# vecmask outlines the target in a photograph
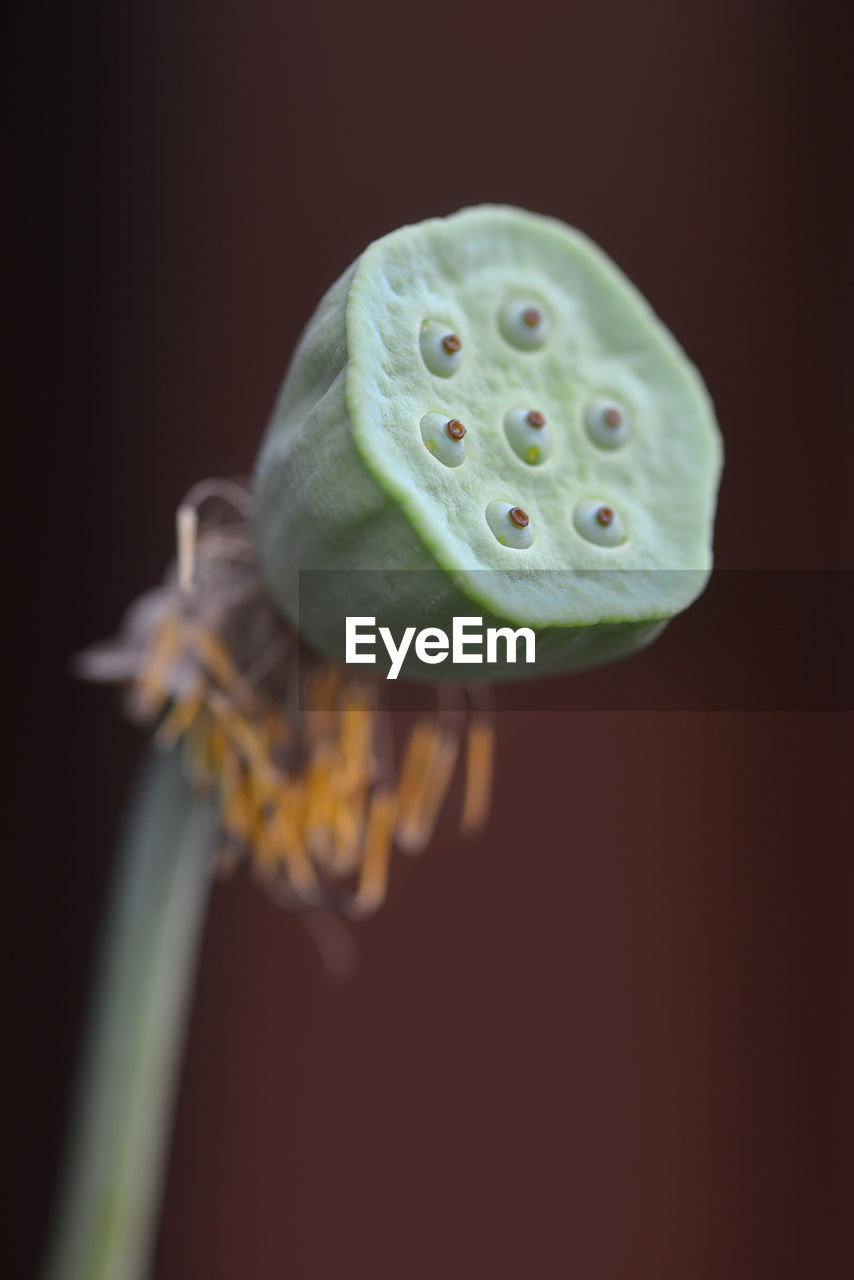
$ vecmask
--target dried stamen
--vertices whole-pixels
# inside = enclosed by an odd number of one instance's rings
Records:
[[[374,911],[382,904],[386,893],[396,808],[396,797],[394,791],[379,787],[373,794],[368,818],[364,852],[357,893],[351,908],[351,915],[362,917]]]
[[[494,747],[494,732],[491,720],[477,718],[469,727],[467,737],[466,770],[465,791],[461,821],[461,830],[465,833],[476,831],[485,823],[489,810],[492,786]]]
[[[276,901],[293,908],[345,911],[358,918],[376,909],[384,897],[393,842],[412,853],[428,845],[452,780],[463,726],[425,718],[415,728],[396,783],[389,714],[371,709],[371,695],[363,677],[354,678],[347,668],[307,656],[297,690],[292,684],[297,637],[275,614],[257,581],[255,563],[233,553],[249,536],[249,518],[237,525],[220,511],[215,524],[179,521],[180,566],[172,566],[166,585],[131,609],[123,636],[103,654],[90,655],[83,667],[97,677],[129,681],[127,707],[133,718],[155,723],[158,744],[178,746],[190,784],[216,797],[220,823],[216,844],[221,871],[245,860]],[[463,824],[467,831],[479,825],[488,811],[491,746],[488,727],[476,720],[470,733]],[[437,413],[437,435],[449,449],[463,448],[444,428],[464,434],[462,424]],[[508,504],[500,502],[507,539],[533,537],[529,530],[515,530],[507,518]]]
[[[398,811],[395,837],[401,849],[410,854],[420,853],[429,843],[441,806],[450,784],[459,746],[457,734],[440,728],[432,721],[419,721],[412,731],[401,771],[398,789]]]
[[[432,720],[419,720],[410,733],[399,774],[396,839],[401,848],[407,851],[417,850],[418,817],[422,809],[427,777],[438,746],[438,729]]]

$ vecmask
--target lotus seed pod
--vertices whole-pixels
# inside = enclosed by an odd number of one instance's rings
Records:
[[[262,569],[276,604],[323,654],[340,659],[345,615],[374,615],[391,628],[438,626],[450,633],[452,617],[480,615],[485,623],[532,627],[537,633],[537,672],[584,667],[629,653],[648,642],[701,592],[710,570],[712,529],[722,450],[712,405],[696,369],[632,284],[590,239],[559,222],[511,208],[484,206],[397,230],[372,244],[327,293],[298,345],[260,452],[255,481],[255,533]],[[299,570],[341,570],[320,606],[299,613]],[[419,588],[410,570],[433,570],[429,592]],[[519,676],[518,666],[463,673]],[[452,672],[434,666],[421,673],[433,679]]]

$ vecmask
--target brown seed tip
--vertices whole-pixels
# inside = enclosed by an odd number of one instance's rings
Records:
[[[460,440],[466,435],[466,429],[460,421],[456,419],[451,419],[446,424],[446,432],[449,437],[454,440]]]
[[[529,523],[529,518],[522,508],[517,506],[510,508],[508,514],[511,521],[517,528],[526,528]]]
[[[622,415],[618,409],[611,407],[604,412],[603,417],[605,424],[612,428],[616,428],[620,426],[622,421]]]
[[[522,313],[522,320],[528,327],[535,328],[541,323],[541,313],[537,307],[528,307]]]
[[[460,351],[462,346],[461,339],[455,334],[449,333],[442,339],[441,344],[447,354],[454,354]]]
[[[614,518],[614,510],[607,506],[600,506],[596,513],[596,520],[601,526],[606,527],[610,525]]]
[[[530,410],[527,415],[527,421],[532,427],[539,428],[544,427],[546,420],[544,416],[541,412],[534,410]]]

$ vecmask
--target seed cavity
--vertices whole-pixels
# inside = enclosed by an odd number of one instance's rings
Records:
[[[420,423],[421,436],[428,451],[442,464],[449,467],[459,467],[465,459],[466,447],[465,442],[466,428],[459,420],[437,412],[432,412],[423,416]]]
[[[574,526],[580,535],[590,542],[603,547],[615,547],[627,541],[627,535],[623,521],[613,506],[599,499],[589,498],[580,501],[576,506],[573,513]]]
[[[627,441],[631,432],[631,425],[629,417],[623,406],[608,398],[598,397],[589,402],[584,413],[585,426],[589,437],[598,447],[608,450],[619,448]]]
[[[513,549],[525,549],[534,542],[534,532],[528,515],[520,506],[501,500],[496,500],[489,503],[485,513],[487,522],[494,536],[500,544]]]
[[[429,371],[437,376],[445,378],[453,376],[459,369],[462,358],[462,340],[445,322],[434,319],[426,319],[422,322],[419,338],[419,342],[422,358]]]
[[[498,320],[499,329],[506,341],[521,350],[535,350],[541,347],[547,339],[549,326],[547,314],[542,306],[529,298],[517,298],[506,301],[499,311]]]
[[[544,463],[551,454],[552,444],[544,414],[536,409],[516,408],[510,410],[505,416],[503,425],[508,442],[518,457],[528,465],[535,466]]]

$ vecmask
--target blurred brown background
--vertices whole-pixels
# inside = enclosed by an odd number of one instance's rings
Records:
[[[716,548],[724,568],[852,569],[849,73],[844,6],[788,0],[498,5],[179,0],[31,8],[27,44],[12,46],[12,119],[23,165],[6,204],[21,225],[9,241],[20,286],[14,314],[27,354],[13,365],[22,393],[11,424],[25,457],[7,480],[16,509],[9,561],[24,572],[22,654],[13,669],[15,768],[6,781],[24,823],[8,854],[23,883],[7,897],[15,984],[25,1001],[12,1046],[21,1133],[14,1141],[16,1260],[3,1274],[31,1275],[44,1233],[97,924],[119,815],[141,745],[107,693],[73,683],[67,655],[112,631],[130,598],[157,579],[170,552],[173,507],[195,478],[247,471],[294,341],[324,289],[368,241],[402,223],[486,200],[520,204],[581,226],[633,277],[703,371],[716,402],[728,449]],[[585,1280],[832,1280],[852,1273],[851,714],[778,712],[520,714],[503,722],[495,812],[487,834],[464,845],[449,821],[421,863],[395,862],[388,908],[358,933],[361,972],[349,988],[329,985],[299,923],[271,906],[243,875],[216,888],[202,959],[156,1266],[156,1280],[585,1276]],[[832,619],[804,619],[755,640],[815,664],[844,639]]]

